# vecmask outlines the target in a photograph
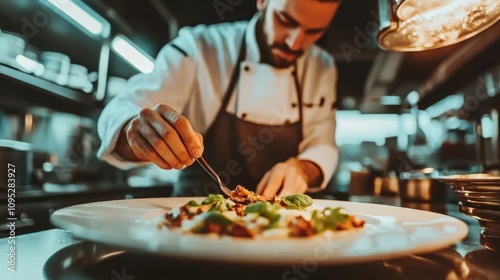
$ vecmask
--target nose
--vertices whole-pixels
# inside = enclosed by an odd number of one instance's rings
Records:
[[[294,51],[298,51],[302,49],[302,46],[304,39],[305,32],[299,27],[297,27],[290,31],[285,42],[288,46],[290,50]]]

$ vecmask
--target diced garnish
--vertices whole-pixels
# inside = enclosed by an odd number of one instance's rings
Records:
[[[254,192],[247,189],[240,185],[238,185],[235,190],[234,189],[231,193],[231,197],[230,197],[235,203],[244,204],[246,205],[261,201],[265,201],[274,202],[275,198],[268,199],[263,196],[259,195]]]
[[[308,196],[303,194],[295,194],[277,198],[268,199],[246,189],[239,185],[232,193],[231,200],[227,200],[221,194],[210,194],[200,203],[193,200],[188,202],[172,212],[165,214],[163,224],[169,227],[178,227],[185,231],[202,234],[214,233],[220,235],[229,235],[235,237],[252,238],[271,229],[282,230],[288,230],[288,236],[295,237],[309,237],[329,230],[333,231],[346,230],[363,227],[365,222],[352,215],[346,214],[341,207],[333,208],[327,207],[322,210],[306,210],[313,204],[313,200]]]
[[[303,216],[297,216],[299,217],[295,217],[292,221],[290,221],[288,225],[290,229],[290,236],[295,237],[306,237],[313,236],[315,233],[312,226],[310,222],[306,220]]]

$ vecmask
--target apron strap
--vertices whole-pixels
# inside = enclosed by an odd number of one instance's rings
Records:
[[[243,61],[246,54],[246,40],[245,42],[246,30],[243,34],[243,39],[241,40],[241,44],[237,61],[234,68],[230,79],[229,84],[226,90],[222,104],[221,110],[225,111],[229,102],[230,98],[236,87],[236,85],[239,79],[241,62]]]
[[[300,126],[299,139],[303,139],[303,104],[302,97],[303,92],[298,79],[298,69],[296,61],[294,64],[294,70],[293,74],[296,91],[298,103],[299,113],[299,120]]]

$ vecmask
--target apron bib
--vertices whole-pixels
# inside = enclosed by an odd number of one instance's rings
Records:
[[[296,66],[292,72],[287,73],[278,68],[277,82],[275,84],[276,90],[287,90],[286,95],[293,87],[288,86],[292,75],[298,103],[295,107],[299,112],[299,120],[293,123],[287,122],[281,125],[268,125],[258,124],[238,117],[238,109],[235,109],[235,114],[225,112],[240,77],[240,72],[255,71],[263,72],[259,68],[249,67],[249,62],[242,66],[246,52],[245,33],[243,37],[237,62],[233,70],[229,84],[225,93],[222,105],[214,121],[205,134],[204,139],[205,148],[203,156],[219,175],[221,179],[230,189],[234,189],[238,184],[254,192],[263,175],[276,164],[298,155],[298,147],[303,138],[302,131],[302,93],[298,82]],[[174,196],[204,196],[222,193],[218,185],[198,164],[194,164],[180,171],[179,179],[174,185]],[[243,73],[238,94],[245,95],[237,97],[249,98],[254,94],[262,94],[262,88],[252,77],[256,74],[248,73]],[[271,84],[267,87],[263,87],[268,89],[272,88]]]

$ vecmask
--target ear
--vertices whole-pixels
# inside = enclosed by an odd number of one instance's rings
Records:
[[[258,12],[259,11],[263,11],[265,7],[266,6],[268,1],[266,0],[257,0],[256,3]]]

